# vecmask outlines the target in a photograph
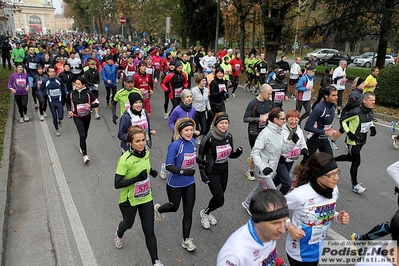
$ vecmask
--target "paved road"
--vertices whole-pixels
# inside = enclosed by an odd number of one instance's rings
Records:
[[[111,111],[105,108],[105,89],[100,87],[100,120],[92,119],[88,141],[88,150],[91,160],[90,164],[85,165],[79,152],[78,135],[72,119],[65,118],[61,130],[61,137],[56,137],[50,114],[45,122],[40,122],[38,113],[34,112],[31,103],[28,111],[32,122],[19,124],[15,116],[15,157],[12,175],[13,187],[11,193],[8,238],[6,249],[6,266],[37,265],[151,265],[149,255],[146,249],[138,216],[132,229],[125,233],[123,249],[115,249],[113,242],[113,230],[122,218],[117,205],[119,192],[113,188],[114,173],[120,153],[117,126],[111,122]],[[236,98],[232,98],[227,104],[227,109],[231,119],[230,132],[234,135],[234,147],[243,146],[244,155],[235,160],[230,160],[230,173],[225,205],[213,213],[219,221],[217,225],[206,231],[200,225],[199,211],[205,207],[210,198],[210,192],[198,177],[196,203],[194,209],[194,220],[191,234],[198,249],[192,254],[181,248],[181,225],[182,213],[181,209],[174,213],[167,214],[163,224],[154,223],[158,242],[159,258],[167,265],[214,265],[219,249],[232,232],[248,221],[248,216],[241,206],[241,202],[254,186],[256,182],[247,181],[244,176],[249,148],[246,131],[246,125],[241,120],[247,104],[253,97],[251,93],[238,89]],[[398,159],[398,151],[392,147],[390,128],[383,125],[377,125],[377,136],[370,139],[362,151],[363,158],[358,178],[368,190],[362,195],[353,194],[350,190],[349,163],[338,163],[342,171],[339,183],[340,193],[337,209],[348,211],[351,217],[351,222],[348,226],[333,225],[329,237],[338,238],[343,237],[348,238],[353,230],[362,232],[391,217],[397,208],[396,197],[393,193],[394,182],[390,179],[385,170],[388,165]],[[158,169],[164,160],[171,133],[163,117],[163,91],[157,90],[152,100],[153,114],[151,120],[153,128],[157,131],[151,152],[152,167]],[[154,203],[163,203],[167,201],[165,181],[158,178],[152,180]],[[340,150],[334,151],[336,155],[346,152],[342,138],[337,143]],[[279,254],[285,257],[284,240],[278,242]],[[285,102],[284,109],[294,108],[294,102]],[[334,120],[334,127],[338,128],[338,123]]]

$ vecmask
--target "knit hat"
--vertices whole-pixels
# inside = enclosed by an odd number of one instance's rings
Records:
[[[357,82],[356,83],[356,87],[357,87],[366,80],[362,78],[358,78]]]
[[[135,92],[131,92],[133,93],[130,93],[128,97],[130,105],[132,105],[137,101],[139,100],[143,102],[143,98],[142,97],[139,93]]]
[[[181,62],[177,60],[176,59],[175,66],[177,68],[179,67],[182,66]]]

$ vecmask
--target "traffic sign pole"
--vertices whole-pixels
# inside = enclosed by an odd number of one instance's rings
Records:
[[[122,36],[124,37],[124,25],[126,22],[126,18],[125,17],[121,17],[120,20],[121,26],[122,30],[121,28],[122,32]]]

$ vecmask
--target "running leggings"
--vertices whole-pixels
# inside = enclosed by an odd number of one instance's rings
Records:
[[[177,98],[171,99],[172,104],[172,108],[171,112],[180,104],[181,100],[181,98],[179,97]]]
[[[330,144],[328,140],[326,140],[322,142],[316,142],[309,140],[307,142],[308,149],[309,151],[309,155],[304,157],[301,163],[303,165],[308,161],[309,157],[315,153],[316,153],[317,150],[319,150],[319,152],[324,152],[333,155],[332,149]]]
[[[114,86],[105,86],[107,94],[106,95],[106,99],[107,105],[110,101],[110,96],[112,91],[112,101],[116,93],[116,88],[118,87]]]
[[[21,119],[25,113],[26,115],[27,113],[27,107],[28,99],[28,95],[15,95],[14,98],[16,102]]]
[[[126,230],[131,229],[133,225],[137,211],[138,210],[141,222],[143,232],[145,236],[146,245],[151,257],[152,264],[155,264],[155,262],[158,258],[157,247],[157,242],[156,237],[154,231],[154,214],[153,201],[151,201],[146,203],[134,206],[125,206],[119,205],[119,207],[123,217],[123,221],[120,222],[117,233],[118,237],[122,238]]]
[[[196,123],[196,130],[200,131],[200,135],[205,135],[207,134],[209,130],[207,126],[207,124],[206,111],[199,112],[197,111],[194,119]]]
[[[232,86],[233,84],[233,89],[232,93],[236,93],[235,92],[239,84],[239,76],[231,76],[230,79],[231,77]]]
[[[58,130],[59,129],[57,120],[63,120],[64,114],[63,103],[59,101],[60,102],[49,102],[49,106],[53,119],[53,124],[56,130]]]
[[[290,174],[289,174],[294,162],[293,161],[289,162],[285,161],[280,161],[277,168],[276,175],[273,179],[274,184],[276,187],[280,185],[281,184],[280,192],[284,195],[286,195],[289,191],[292,185],[292,180]]]
[[[317,261],[313,262],[303,262],[297,261],[292,258],[287,254],[287,257],[290,265],[293,266],[317,266],[318,264],[318,258]]]
[[[42,96],[44,97],[44,101],[43,102],[39,102],[39,107],[40,115],[41,115],[45,114],[43,113],[46,112],[48,103],[47,104],[48,100],[48,97],[46,96]]]
[[[183,219],[182,223],[183,231],[183,240],[189,238],[192,224],[192,216],[193,208],[195,203],[196,193],[195,183],[194,183],[186,187],[178,188],[174,188],[168,185],[166,186],[169,203],[166,203],[159,207],[158,211],[161,213],[176,212],[179,208],[181,199],[183,203]]]
[[[335,161],[350,161],[351,163],[350,172],[352,184],[354,186],[358,184],[357,178],[358,170],[359,167],[361,163],[361,157],[360,152],[363,146],[362,144],[357,144],[359,145],[350,145],[348,152],[348,154],[335,157]]]
[[[221,174],[211,173],[207,173],[207,175],[210,181],[208,184],[208,186],[213,197],[211,198],[209,202],[208,207],[206,210],[206,214],[208,214],[213,211],[223,206],[225,201],[224,192],[226,191],[228,179],[228,169],[225,169],[227,170],[219,173]]]
[[[73,119],[79,134],[80,142],[80,149],[82,150],[82,154],[85,155],[87,155],[87,148],[86,141],[88,134],[88,130],[90,125],[91,119],[91,115],[89,114],[88,116],[84,117],[75,117],[74,115]]]
[[[304,101],[296,100],[296,110],[300,113],[302,109],[303,106],[305,110],[305,113],[300,117],[300,121],[302,121],[310,115],[311,111],[311,105],[310,101]]]
[[[385,236],[390,234],[391,232],[389,227],[389,223],[388,221],[381,224],[377,225],[367,233],[363,235],[360,236],[359,240],[374,240]]]
[[[168,113],[169,98],[168,93],[169,92],[164,91],[164,113]]]

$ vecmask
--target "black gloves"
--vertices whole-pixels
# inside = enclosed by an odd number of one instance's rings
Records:
[[[292,137],[292,141],[295,143],[297,143],[299,139],[299,137],[297,133],[293,133]]]
[[[355,134],[349,131],[347,134],[347,136],[350,140],[355,141],[357,141],[357,138]]]
[[[196,162],[201,165],[206,165],[207,163],[205,159],[202,159],[198,157],[196,157]]]
[[[301,149],[300,155],[302,155],[306,156],[310,153],[309,152],[307,148],[302,148],[304,149]]]
[[[158,172],[155,170],[151,168],[150,171],[150,175],[154,178],[156,178],[158,176]]]
[[[115,115],[113,115],[113,119],[112,120],[114,124],[117,124],[117,119],[119,118]]]
[[[195,169],[189,168],[191,169],[182,169],[180,170],[180,174],[186,176],[193,176],[195,173]]]
[[[139,176],[136,176],[136,178],[137,182],[144,181],[146,178],[147,180],[147,170],[144,170],[137,175]]]
[[[204,170],[200,170],[200,172],[201,180],[205,183],[209,182],[209,179],[206,175]]]
[[[267,168],[263,169],[262,173],[266,176],[273,172],[273,170],[269,167],[265,167]]]
[[[376,129],[373,125],[371,128],[370,126],[370,136],[372,137],[376,135],[377,134]]]
[[[242,147],[238,147],[235,152],[237,157],[239,157],[243,152],[243,151]]]

